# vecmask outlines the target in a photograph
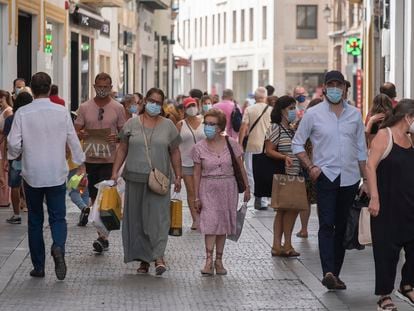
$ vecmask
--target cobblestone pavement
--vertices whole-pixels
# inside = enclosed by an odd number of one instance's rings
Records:
[[[189,230],[189,212],[185,211],[185,229],[182,237],[170,237],[165,258],[169,269],[162,277],[155,277],[153,266],[149,275],[136,275],[138,263],[124,264],[120,231],[113,232],[110,241],[110,250],[102,255],[93,254],[91,245],[96,236],[92,226],[81,228],[76,226],[78,212],[71,207],[68,216],[68,238],[66,259],[68,266],[67,278],[62,282],[57,281],[54,274],[52,257],[47,258],[45,279],[34,279],[29,276],[29,272],[32,268],[30,258],[26,257],[18,268],[0,296],[0,310],[180,310],[327,310],[322,303],[283,260],[271,258],[269,246],[254,226],[253,218],[248,219],[241,238],[237,244],[229,240],[226,245],[224,263],[229,272],[228,276],[201,277],[199,270],[204,262],[204,244],[201,234]],[[49,229],[45,228],[47,248],[51,245]],[[254,214],[249,212],[250,217]]]

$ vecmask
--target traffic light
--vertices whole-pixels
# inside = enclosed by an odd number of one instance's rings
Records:
[[[347,53],[353,56],[360,56],[362,53],[362,42],[360,38],[352,37],[351,37],[347,39],[346,45],[346,49]]]

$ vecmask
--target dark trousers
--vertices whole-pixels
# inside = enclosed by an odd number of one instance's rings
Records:
[[[88,185],[89,197],[91,198],[92,202],[96,199],[98,190],[94,185],[105,180],[109,180],[110,179],[112,175],[112,171],[113,163],[85,163],[86,171],[88,178]]]
[[[45,260],[45,248],[43,234],[44,212],[43,206],[44,198],[46,198],[47,207],[49,218],[49,224],[51,231],[53,243],[51,248],[60,247],[63,252],[65,251],[65,244],[67,236],[66,209],[65,199],[66,191],[66,187],[65,183],[61,185],[52,187],[36,188],[32,187],[25,182],[24,181],[24,186],[28,211],[28,230],[29,246],[32,263],[36,270],[44,270]]]
[[[343,241],[349,212],[358,190],[358,183],[354,185],[345,187],[340,187],[340,175],[332,183],[322,172],[317,181],[317,198],[319,225],[318,237],[320,257],[324,276],[328,272],[332,272],[335,276],[339,276],[343,263],[345,255],[345,249],[343,246]]]
[[[394,288],[397,267],[400,255],[401,249],[404,248],[405,254],[405,261],[401,273],[402,277],[400,285],[402,287],[407,285],[414,286],[414,240],[402,245],[396,242],[392,242],[385,234],[386,228],[382,228],[384,235],[383,237],[376,237],[373,233],[373,249],[375,265],[375,295],[387,295],[391,294]]]

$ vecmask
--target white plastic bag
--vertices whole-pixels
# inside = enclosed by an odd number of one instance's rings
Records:
[[[95,185],[95,186],[98,190],[97,196],[95,201],[91,208],[91,210],[88,219],[89,223],[90,223],[97,229],[98,233],[104,236],[104,237],[108,237],[109,233],[109,232],[104,225],[100,217],[100,206],[102,199],[102,190],[105,188],[110,187],[114,185],[114,182],[111,180],[107,181],[103,181]]]
[[[241,235],[247,211],[247,202],[243,203],[239,210],[237,211],[236,226],[236,234],[232,235],[227,235],[227,239],[237,242]]]
[[[372,243],[371,230],[370,224],[371,216],[367,207],[362,207],[361,210],[359,219],[359,223],[358,240],[361,245],[371,245]]]

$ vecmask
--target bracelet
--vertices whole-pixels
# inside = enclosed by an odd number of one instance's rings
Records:
[[[314,168],[317,166],[315,165],[311,165],[307,167],[308,172],[309,172]]]

